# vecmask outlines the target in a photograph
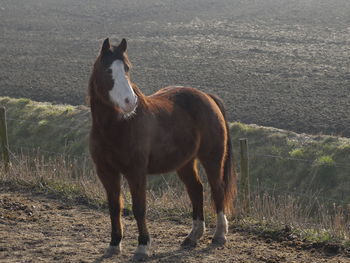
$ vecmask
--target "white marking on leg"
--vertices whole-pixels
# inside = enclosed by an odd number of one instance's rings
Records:
[[[121,60],[116,60],[111,64],[110,68],[112,72],[111,74],[114,82],[113,87],[109,92],[109,96],[112,102],[121,108],[125,113],[129,113],[135,111],[137,104],[137,97],[133,90],[129,79],[126,74],[124,66],[124,62]]]
[[[150,252],[150,248],[151,244],[152,243],[148,242],[147,245],[138,245],[138,246],[134,254],[137,255],[137,254],[142,255],[149,256]]]
[[[195,242],[201,238],[205,230],[205,222],[197,219],[198,220],[193,220],[193,225],[192,229],[190,233],[187,237],[188,238]]]
[[[226,239],[225,235],[228,233],[228,222],[226,218],[226,216],[223,212],[219,212],[217,215],[217,222],[216,229],[214,235],[214,239]]]
[[[110,245],[106,250],[105,252],[105,256],[111,256],[117,254],[119,254],[120,253],[122,249],[121,247],[121,243],[118,244],[120,245],[114,246]]]

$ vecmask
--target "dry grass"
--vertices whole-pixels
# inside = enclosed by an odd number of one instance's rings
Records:
[[[100,183],[93,173],[90,162],[88,158],[80,159],[70,159],[63,156],[56,156],[55,158],[47,157],[39,153],[30,156],[21,154],[14,156],[14,160],[10,165],[7,174],[2,168],[0,174],[0,180],[2,184],[16,190],[30,191],[36,193],[41,193],[64,199],[68,201],[77,201],[96,206],[103,206],[105,201],[104,198],[104,191]]]
[[[248,211],[239,206],[239,200],[237,207],[237,216],[240,223],[244,225],[258,224],[261,229],[268,228],[282,229],[287,226],[294,230],[292,231],[305,239],[314,242],[334,242],[349,246],[350,238],[350,206],[326,202],[317,196],[317,194],[303,195],[301,196],[295,193],[273,193],[266,191],[260,190],[252,193],[251,198],[251,203]]]
[[[289,193],[282,194],[271,193],[256,188],[251,195],[251,204],[248,211],[244,211],[237,199],[235,222],[242,226],[259,226],[259,231],[269,231],[271,226],[278,227],[288,226],[303,237],[314,242],[336,242],[349,245],[350,231],[350,206],[322,203],[316,194],[307,197]],[[45,157],[39,154],[29,156],[21,154],[17,155],[6,174],[1,168],[0,177],[1,184],[13,190],[28,191],[47,195],[65,200],[69,202],[86,204],[97,208],[106,207],[106,202],[104,190],[96,176],[88,158],[82,159],[68,159],[63,156],[52,158]],[[163,218],[182,221],[191,219],[191,205],[183,185],[179,180],[170,180],[166,176],[162,176],[162,180],[158,184],[150,186],[148,192],[148,211],[149,217],[154,219]],[[206,221],[210,224],[214,223],[215,216],[212,209],[208,184],[205,188],[205,207]],[[131,212],[131,200],[126,181],[123,181],[123,194],[125,210]]]

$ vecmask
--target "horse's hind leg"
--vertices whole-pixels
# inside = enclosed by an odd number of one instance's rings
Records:
[[[211,189],[212,197],[217,215],[217,220],[216,229],[212,240],[213,244],[222,245],[226,243],[226,235],[228,232],[228,224],[225,213],[225,195],[223,177],[223,167],[221,159],[219,154],[218,159],[212,156],[204,158],[201,158],[201,162],[206,172]]]
[[[192,203],[193,211],[193,225],[192,230],[188,236],[185,239],[182,244],[182,246],[196,246],[197,242],[202,236],[204,232],[205,228],[204,218],[203,211],[203,186],[198,175],[197,166],[197,161],[194,159],[181,168],[177,172],[180,178],[184,183]]]

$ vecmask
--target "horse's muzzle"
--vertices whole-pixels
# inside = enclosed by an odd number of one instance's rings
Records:
[[[123,114],[127,114],[131,113],[135,111],[138,105],[138,98],[135,94],[134,97],[132,100],[126,99],[125,99],[123,107],[120,106],[121,110],[122,110]]]

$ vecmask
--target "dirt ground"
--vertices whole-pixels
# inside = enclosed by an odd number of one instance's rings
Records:
[[[109,217],[105,212],[91,209],[83,206],[71,206],[59,201],[36,195],[1,191],[0,196],[0,262],[119,262],[130,262],[137,242],[136,226],[132,217],[124,217],[125,237],[123,241],[123,253],[108,259],[102,256],[109,240]],[[267,263],[294,262],[302,263],[337,262],[341,263],[350,262],[350,258],[345,255],[336,255],[328,256],[318,249],[310,249],[304,250],[300,244],[291,245],[287,242],[278,242],[268,239],[263,239],[251,234],[230,230],[228,237],[228,243],[223,247],[212,247],[210,241],[211,234],[214,229],[207,229],[204,237],[195,249],[181,249],[179,245],[190,229],[190,225],[181,224],[167,220],[148,220],[149,226],[153,240],[152,255],[147,262],[252,262],[256,263],[263,262]]]
[[[0,0],[0,96],[27,97],[35,100],[84,105],[88,80],[92,66],[103,40],[109,36],[115,44],[124,37],[128,39],[128,52],[134,67],[131,72],[133,79],[146,95],[168,85],[187,85],[219,95],[225,102],[229,120],[287,129],[298,132],[320,133],[350,136],[349,118],[350,114],[350,66],[349,62],[350,46],[350,0],[219,0],[183,0],[179,1],[163,0],[142,1],[136,0],[104,1],[88,0]]]

